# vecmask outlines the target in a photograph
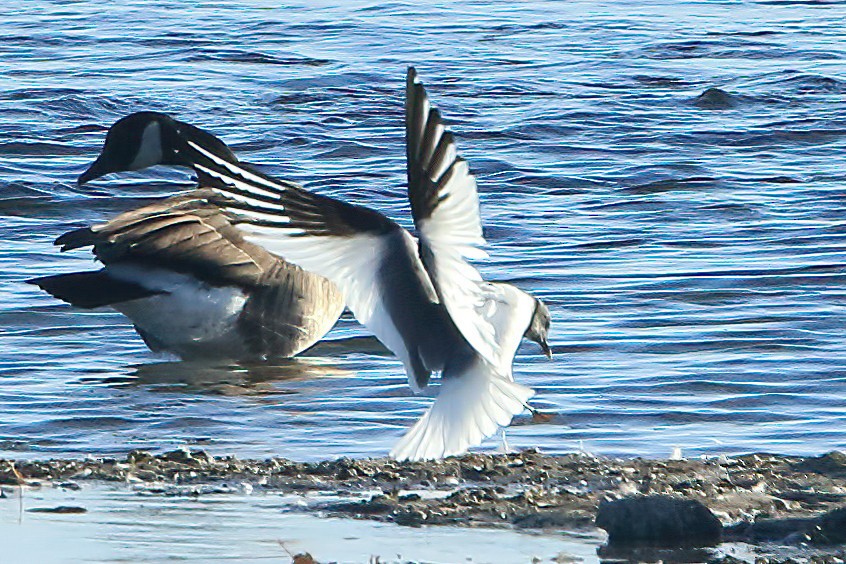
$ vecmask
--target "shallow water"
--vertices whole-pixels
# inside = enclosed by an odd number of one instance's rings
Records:
[[[526,344],[515,361],[516,378],[538,390],[536,406],[559,414],[548,424],[532,424],[523,416],[509,433],[510,445],[562,452],[582,449],[603,454],[667,456],[676,445],[689,455],[761,451],[816,453],[846,446],[846,293],[844,287],[846,95],[844,9],[839,3],[737,2],[469,2],[440,4],[345,2],[342,7],[303,2],[284,8],[200,2],[186,13],[183,3],[44,2],[4,15],[0,39],[0,324],[0,456],[27,457],[113,453],[187,443],[242,456],[282,455],[298,459],[382,455],[431,400],[412,397],[399,363],[381,351],[350,318],[306,359],[280,366],[217,368],[169,362],[150,353],[120,314],[73,310],[21,281],[29,277],[93,267],[85,251],[60,255],[50,243],[67,229],[97,221],[189,185],[187,174],[166,169],[133,174],[78,190],[74,179],[97,154],[107,125],[128,112],[155,108],[211,130],[231,144],[242,158],[322,192],[376,207],[407,224],[401,101],[406,66],[413,63],[457,135],[459,146],[478,176],[491,261],[480,266],[487,278],[514,282],[548,301],[553,313],[554,363]],[[695,101],[709,87],[721,87],[732,99]]]
[[[302,513],[300,508],[315,501],[306,497],[236,493],[197,497],[187,496],[168,497],[143,495],[121,486],[85,486],[82,490],[69,492],[51,488],[25,490],[21,501],[18,490],[9,488],[8,499],[0,499],[0,536],[3,540],[4,558],[11,562],[151,562],[174,561],[205,562],[291,562],[291,555],[309,552],[318,562],[402,562],[531,563],[535,557],[545,561],[599,562],[595,549],[602,540],[603,534],[574,536],[529,534],[512,531],[441,527],[414,528],[375,522],[320,517]],[[83,509],[84,513],[43,513],[37,511],[61,507]]]

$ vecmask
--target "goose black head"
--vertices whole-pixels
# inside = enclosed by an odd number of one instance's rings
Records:
[[[181,149],[187,141],[193,141],[225,158],[237,160],[226,145],[214,135],[192,125],[178,121],[163,113],[148,111],[143,111],[128,115],[114,123],[108,131],[101,153],[95,161],[77,180],[80,185],[111,173],[138,170],[159,164],[170,165],[191,166],[192,162],[183,155]]]
[[[535,309],[528,328],[524,335],[528,339],[533,341],[539,344],[544,354],[550,359],[552,358],[552,352],[548,343],[548,335],[551,322],[551,316],[548,307],[539,299],[535,299]]]

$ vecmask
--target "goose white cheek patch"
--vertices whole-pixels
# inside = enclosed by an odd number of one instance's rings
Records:
[[[130,166],[130,170],[137,170],[152,166],[161,163],[163,157],[163,153],[161,139],[161,127],[157,121],[153,121],[144,128],[138,151]]]

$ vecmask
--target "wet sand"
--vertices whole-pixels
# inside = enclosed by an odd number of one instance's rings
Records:
[[[600,502],[644,494],[664,494],[702,502],[723,522],[723,543],[716,547],[602,547],[599,556],[611,560],[667,558],[668,550],[676,561],[732,562],[727,554],[744,561],[788,562],[787,557],[800,561],[841,562],[846,554],[835,533],[824,536],[814,520],[846,505],[846,454],[835,452],[808,458],[767,454],[755,454],[699,460],[656,460],[600,458],[585,454],[550,456],[531,450],[505,455],[472,454],[439,462],[400,463],[387,459],[341,459],[316,463],[301,463],[279,458],[243,461],[234,457],[212,457],[201,451],[178,450],[160,454],[132,450],[124,459],[21,461],[0,460],[0,483],[8,495],[20,484],[27,490],[47,486],[74,492],[87,483],[119,482],[128,485],[134,494],[162,498],[201,498],[239,494],[268,493],[298,497],[285,510],[331,518],[348,517],[410,527],[432,525],[587,535],[598,546],[604,538],[593,523]],[[63,503],[40,509],[70,513],[86,509]]]

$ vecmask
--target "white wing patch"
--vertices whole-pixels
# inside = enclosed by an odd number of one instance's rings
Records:
[[[496,341],[498,346],[495,352],[494,364],[497,368],[499,373],[505,375],[513,380],[512,369],[513,361],[524,334],[528,328],[535,310],[535,302],[534,298],[511,284],[501,283],[484,283],[482,287],[484,294],[484,300],[477,312],[482,317],[494,328]]]
[[[337,285],[345,297],[346,304],[359,322],[364,325],[404,363],[410,387],[416,392],[420,391],[410,366],[409,353],[385,306],[381,292],[384,288],[377,278],[388,245],[397,244],[391,235],[381,236],[364,234],[353,236],[317,236],[301,235],[302,230],[276,227],[271,228],[245,223],[238,226],[245,233],[247,240],[259,245],[308,271],[325,277]],[[410,240],[410,236],[403,232],[404,236]]]
[[[386,254],[392,245],[404,245],[403,251],[417,257],[417,244],[406,231],[397,229],[386,234],[363,231],[353,234],[336,235],[312,232],[301,226],[304,218],[309,222],[324,211],[311,195],[293,183],[278,182],[254,173],[207,150],[190,140],[187,145],[208,161],[193,163],[197,170],[222,182],[223,186],[211,186],[206,188],[226,198],[224,202],[216,202],[233,215],[240,230],[244,232],[248,241],[255,243],[310,272],[323,276],[336,284],[344,295],[346,304],[361,323],[402,360],[408,375],[409,384],[416,393],[419,389],[405,344],[385,306],[382,292],[386,291],[378,277]],[[434,300],[437,296],[421,264],[428,295]]]
[[[223,168],[237,177],[241,177],[245,180],[250,182],[250,184],[245,184],[245,189],[254,192],[262,193],[271,197],[278,197],[279,193],[289,189],[283,183],[271,181],[229,161],[214,154],[192,141],[188,141],[187,144],[194,149]],[[263,186],[271,189],[270,192],[261,188]]]
[[[478,445],[486,438],[494,434],[498,428],[509,425],[513,417],[523,411],[529,399],[534,396],[534,391],[503,377],[490,365],[478,358],[476,363],[467,370],[442,381],[438,396],[433,404],[421,418],[400,440],[391,451],[390,456],[398,460],[420,460],[439,459],[447,456],[463,454],[467,449]]]

